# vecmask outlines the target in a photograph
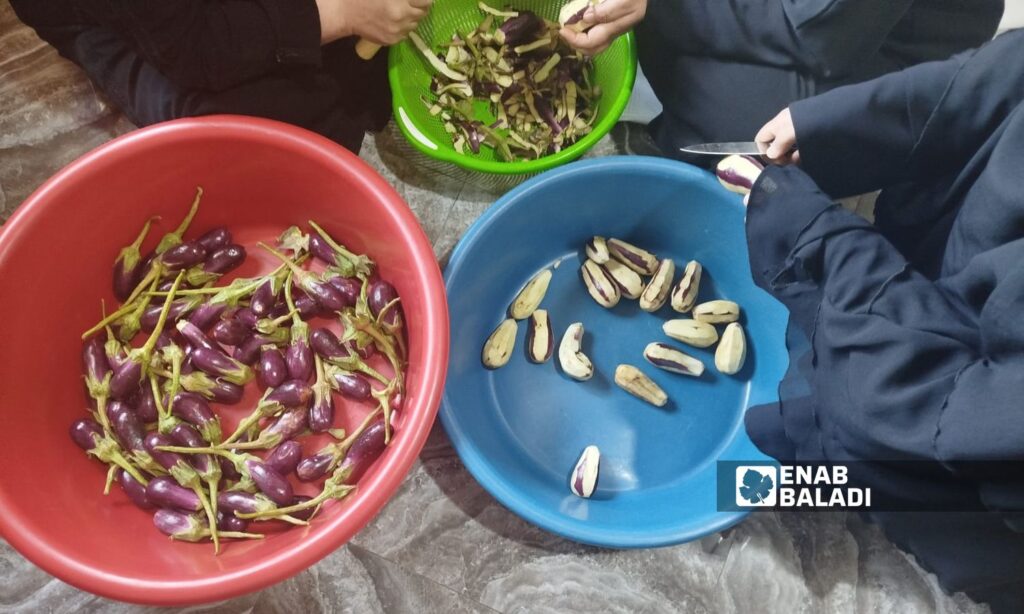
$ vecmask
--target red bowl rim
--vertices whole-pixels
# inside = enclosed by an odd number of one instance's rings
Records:
[[[377,514],[402,483],[425,442],[438,410],[448,363],[448,315],[444,284],[431,244],[411,210],[391,185],[356,155],[324,137],[298,127],[266,119],[226,115],[175,120],[133,131],[90,151],[59,171],[31,194],[0,229],[0,265],[4,251],[16,242],[21,223],[41,215],[46,200],[61,193],[68,180],[88,171],[98,159],[114,160],[135,155],[136,148],[156,140],[188,140],[200,132],[212,129],[245,138],[269,136],[302,149],[326,163],[355,171],[354,177],[384,205],[384,209],[396,220],[403,242],[413,251],[416,277],[420,279],[427,297],[425,313],[420,323],[432,363],[427,365],[416,386],[421,392],[405,410],[401,429],[409,435],[397,441],[385,465],[367,477],[367,482],[352,495],[353,499],[319,531],[273,556],[228,573],[187,581],[153,581],[106,574],[81,563],[28,531],[17,513],[0,513],[0,535],[34,564],[65,582],[98,595],[124,601],[156,605],[188,605],[218,601],[260,590],[299,573],[346,543]],[[13,510],[0,490],[0,510]]]

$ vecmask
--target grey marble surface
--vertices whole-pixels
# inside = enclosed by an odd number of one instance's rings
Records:
[[[503,508],[476,483],[460,463],[441,428],[435,427],[422,454],[397,494],[375,520],[350,543],[305,572],[259,593],[189,611],[206,612],[575,612],[782,612],[917,612],[968,613],[987,611],[962,595],[944,595],[933,578],[885,540],[877,529],[845,513],[756,514],[735,528],[682,546],[642,551],[610,551],[571,543],[531,526]],[[91,148],[134,128],[105,103],[78,71],[17,22],[6,0],[0,0],[0,222],[7,219],[28,194],[59,168]],[[465,229],[494,199],[496,195],[456,179],[427,172],[410,162],[394,129],[365,140],[362,157],[394,184],[418,216],[443,262]],[[140,609],[81,592],[47,575],[0,541],[0,612],[125,612]],[[623,153],[623,130],[619,129],[590,155]]]

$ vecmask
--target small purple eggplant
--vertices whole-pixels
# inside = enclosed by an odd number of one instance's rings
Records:
[[[324,310],[332,311],[341,311],[345,306],[345,300],[341,293],[329,283],[321,280],[314,274],[300,268],[292,261],[275,249],[265,244],[260,245],[283,262],[292,272],[293,283],[316,300]]]
[[[212,376],[237,385],[244,385],[254,377],[252,369],[247,365],[226,355],[220,351],[206,347],[194,347],[189,358],[196,368]]]
[[[242,264],[246,257],[246,251],[244,247],[240,245],[228,245],[210,253],[206,258],[202,268],[204,273],[216,275],[222,275],[233,270]]]
[[[215,533],[211,533],[210,529],[195,515],[169,509],[158,509],[153,517],[154,524],[161,532],[176,540],[191,542],[197,542],[206,538],[213,537],[216,545],[217,536],[226,537],[260,539],[265,537],[261,534],[235,531],[219,531]]]
[[[194,350],[200,348],[209,351],[223,354],[223,350],[208,338],[201,328],[190,321],[186,320],[181,320],[175,326],[184,339],[191,344]]]
[[[231,405],[238,403],[244,395],[244,391],[242,387],[227,381],[213,378],[201,371],[190,372],[181,376],[181,385],[187,391],[196,393],[213,402]]]
[[[167,317],[168,321],[174,321],[178,320],[187,314],[196,306],[197,302],[195,298],[184,298],[174,300],[171,304]],[[153,331],[158,324],[163,306],[161,303],[155,305],[151,305],[145,309],[139,321],[142,330],[148,332]]]
[[[292,440],[288,440],[281,443],[268,454],[263,463],[283,476],[286,476],[294,472],[302,457],[302,452],[301,445],[296,441]]]
[[[213,325],[220,322],[220,319],[226,308],[223,303],[205,303],[198,306],[189,316],[188,321],[195,326],[201,331],[205,331]]]
[[[310,430],[314,432],[325,432],[331,428],[334,423],[335,409],[334,399],[326,382],[318,382],[314,387],[314,401],[313,405],[310,409],[308,418]]]
[[[396,326],[401,320],[401,313],[400,300],[396,289],[388,282],[381,279],[377,279],[370,283],[367,297],[369,308],[374,317],[380,319],[385,326]]]
[[[322,311],[320,304],[314,298],[301,291],[294,301],[296,310],[302,319],[308,320],[321,315]]]
[[[137,390],[142,377],[142,364],[131,360],[127,360],[113,371],[113,375],[110,381],[110,396],[114,399],[122,400],[127,398]]]
[[[158,421],[159,415],[156,400],[150,388],[143,387],[140,391],[139,397],[136,404],[135,413],[142,422],[147,423],[152,423]]]
[[[229,459],[219,455],[217,459],[220,466],[223,479],[231,481],[241,480],[242,476],[237,470],[234,464]]]
[[[144,443],[145,430],[141,420],[130,407],[118,401],[113,401],[107,405],[107,412],[113,432],[121,446],[125,449],[134,453],[146,451]]]
[[[327,281],[340,292],[347,306],[350,307],[355,305],[360,297],[362,284],[357,278],[349,277],[342,277],[341,275],[332,277]]]
[[[261,432],[258,442],[262,439],[265,443],[264,447],[270,447],[276,445],[280,442],[290,440],[302,434],[308,427],[308,409],[304,407],[296,407],[285,412],[271,425]]]
[[[272,345],[262,347],[260,357],[257,367],[257,379],[261,386],[265,388],[273,388],[281,385],[288,377],[289,370],[284,357],[278,348]]]
[[[307,382],[312,375],[314,370],[314,355],[308,341],[308,336],[304,338],[295,332],[295,327],[292,328],[292,341],[287,350],[285,356],[285,361],[289,378]]]
[[[331,385],[343,395],[354,400],[366,400],[371,397],[372,389],[367,379],[360,374],[340,369],[332,369],[329,375],[329,381]]]
[[[369,426],[356,438],[338,469],[339,473],[343,476],[341,481],[347,483],[353,483],[358,481],[366,471],[381,454],[386,447],[386,429],[383,421],[378,421]]]
[[[174,426],[169,433],[170,438],[179,446],[193,448],[204,448],[209,445],[192,425],[180,423]],[[218,480],[221,474],[220,464],[216,463],[211,455],[205,454],[191,454],[190,461],[203,478],[215,476]]]
[[[115,260],[113,270],[113,292],[116,298],[122,302],[127,300],[142,278],[142,262],[140,248],[148,233],[154,218],[150,218],[145,223],[141,231],[133,243],[122,249]]]
[[[161,254],[160,259],[163,265],[170,271],[176,271],[188,268],[201,263],[207,258],[207,251],[200,243],[194,242],[181,243],[169,249]]]
[[[159,509],[153,516],[154,525],[163,533],[174,539],[191,542],[198,542],[209,534],[197,517],[169,509]]]
[[[155,508],[154,504],[150,502],[147,496],[147,486],[138,481],[129,473],[122,469],[119,473],[119,481],[123,490],[128,498],[139,508],[145,510],[149,510]]]
[[[221,439],[222,435],[220,423],[218,418],[211,409],[205,398],[199,394],[192,392],[180,392],[175,397],[171,405],[171,410],[173,414],[182,420],[197,427],[203,439],[211,443],[218,443]]]
[[[301,460],[297,466],[296,471],[298,479],[305,482],[310,482],[315,481],[325,476],[336,462],[336,458],[331,454],[327,453],[320,453],[307,457]]]
[[[243,364],[251,366],[255,364],[258,359],[263,346],[270,344],[279,344],[287,340],[288,333],[288,329],[279,329],[272,334],[254,334],[246,340],[240,345],[236,347],[233,353],[233,358]]]
[[[252,334],[252,327],[246,325],[236,318],[221,320],[214,325],[210,333],[210,337],[214,340],[222,344],[230,346],[238,346],[248,339]]]
[[[159,507],[195,512],[201,511],[203,507],[199,498],[195,492],[181,486],[172,478],[165,476],[161,476],[151,479],[146,489],[146,497],[150,503]]]
[[[348,350],[337,337],[334,333],[325,328],[318,328],[311,331],[309,338],[311,347],[314,352],[322,358],[328,361],[347,358],[351,355]]]
[[[290,483],[277,472],[260,462],[249,460],[244,463],[255,484],[271,501],[280,506],[289,505],[294,497],[294,493]]]
[[[307,507],[309,508],[300,509],[289,514],[294,518],[307,521],[311,518],[315,510],[313,507]],[[305,504],[313,498],[303,495],[296,495],[293,499],[292,506]]]
[[[361,348],[359,346],[356,340],[352,339],[344,344],[350,353],[358,356],[364,360],[371,358],[376,354],[376,347],[372,342]]]
[[[262,496],[238,490],[230,490],[219,493],[217,499],[219,508],[228,513],[257,513],[272,510],[276,507],[274,503]]]
[[[106,352],[104,340],[98,336],[93,336],[84,343],[82,351],[82,357],[83,371],[90,394],[95,397],[94,391],[99,391],[101,387],[105,390],[108,386],[107,377],[112,371]]]
[[[215,251],[232,243],[233,238],[231,233],[225,226],[218,226],[208,231],[199,237],[196,242],[203,246],[210,254]]]
[[[218,512],[217,517],[217,526],[218,530],[230,532],[243,532],[248,528],[249,522],[246,520],[239,518],[232,513],[226,514],[222,512]]]
[[[280,289],[279,283],[272,279],[268,279],[254,291],[250,304],[250,309],[257,318],[263,318],[269,316],[278,301],[278,293]]]
[[[337,257],[335,250],[326,240],[316,233],[311,233],[309,243],[310,253],[316,258],[320,260],[325,264],[329,266],[335,266]]]
[[[302,407],[308,407],[313,394],[310,386],[305,382],[297,380],[289,380],[272,390],[266,397],[266,401],[277,403],[287,408]]]
[[[236,319],[251,330],[255,329],[255,327],[261,316],[256,315],[250,307],[244,307],[239,309],[235,312],[234,317]]]
[[[86,418],[73,421],[69,433],[74,443],[91,455],[102,462],[109,464],[115,464],[123,470],[128,472],[140,483],[145,485],[146,481],[134,466],[127,461],[114,441],[105,435],[102,427],[96,421]]]

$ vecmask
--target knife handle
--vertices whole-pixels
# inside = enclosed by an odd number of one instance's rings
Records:
[[[367,40],[363,38],[360,38],[355,45],[355,52],[362,60],[370,60],[375,56],[382,46],[376,43]]]

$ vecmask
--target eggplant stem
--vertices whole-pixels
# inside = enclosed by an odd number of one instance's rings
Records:
[[[276,518],[287,523],[297,526],[308,526],[310,522],[288,515],[284,515]]]
[[[166,234],[161,240],[156,250],[156,254],[161,254],[176,245],[182,243],[182,237],[190,225],[197,212],[204,192],[202,187],[197,186],[197,190],[189,211],[174,232]]]
[[[136,238],[127,248],[139,251],[141,246],[149,232],[152,224],[155,221],[161,219],[161,216],[157,215],[149,218],[144,224],[140,232]]]
[[[223,537],[243,539],[264,539],[265,535],[256,533],[240,532],[228,531],[230,532],[219,532],[219,536]]]
[[[309,273],[301,269],[286,256],[274,248],[260,241],[258,245],[266,250],[276,257],[290,270],[293,275],[299,279],[299,283],[301,284],[303,280]]]
[[[82,334],[81,339],[85,340],[108,326],[115,321],[135,310],[136,307],[132,301],[126,301],[119,309],[104,317],[96,324]]]
[[[293,322],[293,326],[297,326],[304,322],[299,315],[292,296],[292,275],[290,271],[284,283],[284,293],[286,304]]]
[[[148,480],[122,455],[118,452],[114,452],[111,456],[111,461],[127,472],[141,484],[144,486],[148,484]]]
[[[170,308],[173,302],[173,298],[179,286],[184,275],[184,271],[180,271],[171,288],[167,299],[162,306],[159,318],[156,325],[149,338],[142,347],[143,367],[148,369],[148,363],[160,335],[165,327]]]
[[[208,519],[209,529],[215,550],[215,555],[218,554],[220,549],[218,532],[216,526],[216,517],[204,490],[198,484],[191,486],[199,499]]]
[[[106,479],[103,492],[104,496],[109,495],[110,489],[118,468],[118,466],[112,463],[108,468]]]
[[[236,516],[243,519],[254,519],[274,517],[279,517],[285,515],[289,515],[295,512],[303,511],[312,507],[317,507],[326,501],[333,498],[338,499],[342,498],[355,489],[355,486],[345,485],[332,485],[332,487],[327,487],[323,490],[315,497],[300,503],[285,507],[268,510],[260,512],[246,513],[236,513]]]
[[[155,259],[150,269],[140,282],[136,286],[129,297],[125,302],[126,305],[132,303],[144,293],[146,287],[150,287],[150,292],[155,291],[156,287],[164,272],[163,266],[159,259]]]
[[[359,255],[356,254],[335,241],[325,230],[312,220],[307,221],[313,229],[319,234],[322,239],[326,242],[337,252],[343,256],[347,260],[354,264],[354,261],[359,261]]]

